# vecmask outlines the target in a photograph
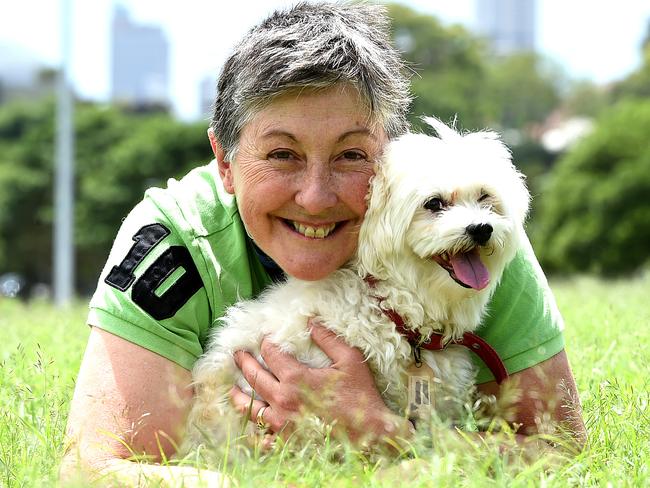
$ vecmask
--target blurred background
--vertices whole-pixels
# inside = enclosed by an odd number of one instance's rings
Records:
[[[49,298],[57,288],[69,287],[57,297],[63,304],[72,292],[83,297],[90,295],[122,219],[151,185],[164,185],[168,177],[178,177],[212,157],[206,134],[217,73],[233,44],[255,23],[276,8],[293,4],[289,1],[262,0],[161,2],[152,0],[23,0],[19,2],[4,0],[0,20],[0,298]],[[407,0],[387,4],[392,18],[394,40],[414,71],[412,121],[418,128],[419,116],[433,114],[447,121],[458,115],[458,125],[465,129],[493,128],[500,131],[513,152],[516,164],[526,174],[534,201],[528,231],[544,269],[553,276],[585,273],[611,277],[627,276],[647,269],[650,253],[650,2],[644,0],[608,2],[549,0]],[[56,276],[71,275],[57,283]],[[64,205],[67,196],[75,207]]]

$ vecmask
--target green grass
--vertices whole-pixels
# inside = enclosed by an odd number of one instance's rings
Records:
[[[242,486],[295,484],[301,486],[390,486],[398,484],[417,486],[647,486],[650,482],[650,420],[648,416],[650,347],[650,276],[607,282],[585,278],[553,282],[553,288],[565,319],[567,350],[578,385],[591,444],[583,453],[559,461],[544,457],[526,464],[517,459],[504,459],[495,448],[477,448],[439,445],[434,449],[414,449],[417,460],[380,467],[364,460],[360,454],[350,451],[333,453],[334,447],[305,451],[303,456],[281,452],[250,461],[229,461],[225,470],[239,480]],[[25,304],[0,298],[0,486],[50,486],[55,483],[57,467],[63,451],[63,429],[74,382],[88,332],[85,324],[85,308],[81,303],[66,311],[59,311],[44,303]]]
[[[89,330],[85,324],[85,307],[79,304],[65,312],[58,311],[46,303],[34,303],[26,306],[16,301],[0,297],[0,486],[53,486],[56,476],[57,466],[62,454],[63,436],[69,401]]]

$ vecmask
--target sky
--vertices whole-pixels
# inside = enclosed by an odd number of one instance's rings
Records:
[[[234,43],[254,24],[275,8],[292,4],[290,0],[188,0],[180,1],[158,0],[118,0],[130,11],[132,19],[143,24],[162,26],[171,43],[171,88],[175,114],[187,120],[205,117],[199,110],[199,83],[208,76],[214,77]],[[560,64],[571,78],[605,83],[622,78],[641,63],[640,45],[650,22],[650,0],[619,0],[615,2],[599,0],[537,0],[538,16],[537,44],[540,52]],[[76,91],[85,99],[107,100],[109,96],[110,25],[114,0],[70,0],[73,8],[72,27],[71,77]],[[48,65],[55,66],[61,61],[61,0],[0,0],[0,44],[12,43]],[[436,15],[445,23],[461,23],[470,28],[476,25],[474,0],[404,0],[398,1],[419,11]],[[0,69],[6,69],[6,64],[0,59]]]

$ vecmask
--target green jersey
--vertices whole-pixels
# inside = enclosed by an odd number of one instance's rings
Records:
[[[244,229],[234,198],[223,189],[215,161],[195,169],[179,181],[170,180],[166,189],[150,188],[142,200],[125,219],[118,233],[90,304],[89,323],[154,352],[189,370],[202,352],[210,330],[227,307],[239,300],[254,297],[272,282]],[[477,332],[497,350],[510,374],[522,370],[551,357],[563,349],[562,321],[547,283],[528,243],[507,268],[489,306],[487,317]],[[491,372],[477,359],[478,383],[492,380]]]

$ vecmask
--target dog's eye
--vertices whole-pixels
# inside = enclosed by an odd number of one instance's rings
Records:
[[[490,198],[490,195],[486,193],[482,193],[478,200],[478,202],[484,202],[486,200]]]
[[[443,201],[439,198],[432,198],[424,204],[424,208],[432,212],[438,212],[442,210],[444,205]]]

